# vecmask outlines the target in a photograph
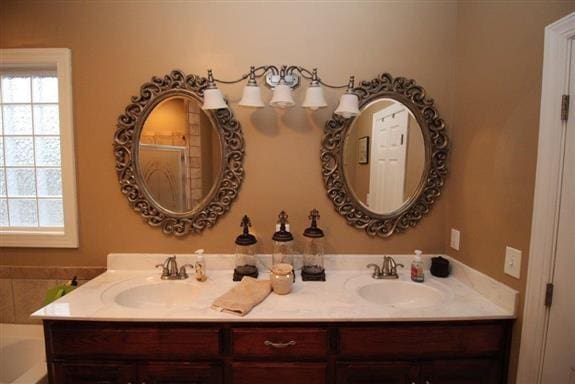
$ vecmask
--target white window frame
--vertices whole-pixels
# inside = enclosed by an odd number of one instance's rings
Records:
[[[58,80],[61,161],[62,179],[62,193],[64,217],[64,229],[50,229],[44,228],[32,229],[19,229],[1,228],[0,233],[0,247],[39,247],[62,248],[78,248],[79,244],[78,237],[78,225],[74,145],[72,93],[71,50],[66,48],[49,48],[47,49],[0,49],[0,67],[12,67],[17,66],[23,68],[45,67],[46,65],[55,66]]]

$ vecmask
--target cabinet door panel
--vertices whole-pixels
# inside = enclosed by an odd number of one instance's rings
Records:
[[[286,384],[326,384],[326,379],[327,365],[323,363],[254,363],[242,362],[242,363],[232,363],[232,380],[233,384],[246,384],[263,383]]]
[[[496,360],[480,359],[474,360],[439,360],[425,363],[422,368],[422,382],[428,384],[497,384],[501,382],[501,373],[499,364]]]
[[[132,365],[89,363],[57,363],[51,365],[51,382],[58,384],[119,384],[136,383],[135,378],[135,369]]]
[[[141,383],[152,384],[222,384],[222,368],[216,364],[204,363],[167,363],[152,363],[139,366],[139,375]]]
[[[419,370],[417,365],[409,362],[391,362],[387,363],[380,362],[376,363],[342,363],[337,365],[337,384],[414,384],[417,382]]]

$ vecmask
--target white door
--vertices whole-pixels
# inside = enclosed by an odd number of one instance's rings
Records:
[[[575,45],[572,39],[571,44],[571,61],[569,87],[569,91],[571,95],[570,110],[566,126],[564,160],[559,213],[559,224],[557,230],[557,244],[553,277],[554,292],[552,304],[550,308],[547,336],[545,345],[542,380],[542,384],[575,384],[575,289],[572,284],[575,277],[575,99]]]
[[[390,212],[400,207],[404,201],[405,171],[408,124],[408,113],[405,106],[396,102],[392,105],[373,114],[370,156],[370,181],[368,203],[369,208],[376,212]]]

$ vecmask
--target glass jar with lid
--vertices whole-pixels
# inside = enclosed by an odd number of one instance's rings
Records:
[[[303,265],[301,274],[303,281],[325,281],[325,272],[323,260],[324,252],[324,232],[316,225],[320,217],[318,209],[314,209],[310,212],[309,219],[311,220],[310,227],[306,228],[303,234],[304,238],[304,246]]]
[[[243,228],[243,233],[238,236],[235,241],[236,246],[235,261],[235,265],[233,277],[233,281],[240,281],[244,276],[248,276],[256,278],[258,277],[257,261],[257,240],[255,236],[249,233],[249,227],[251,227],[251,222],[248,216],[244,215],[242,219],[241,225]]]
[[[280,264],[290,264],[293,269],[294,240],[293,236],[289,231],[288,216],[285,211],[281,211],[278,217],[278,226],[276,227],[276,231],[273,235],[273,248],[272,263],[273,265]]]

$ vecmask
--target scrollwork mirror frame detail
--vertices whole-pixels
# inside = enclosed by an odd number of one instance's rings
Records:
[[[243,164],[245,152],[245,145],[240,123],[235,118],[230,109],[221,109],[214,111],[206,111],[218,132],[221,146],[222,166],[214,187],[199,206],[189,212],[179,213],[168,211],[157,204],[147,191],[137,164],[139,140],[145,120],[155,106],[161,101],[171,96],[186,96],[202,102],[203,92],[208,87],[208,79],[195,75],[186,75],[181,71],[175,70],[162,77],[154,76],[151,81],[142,85],[138,96],[133,96],[124,113],[118,117],[117,128],[114,137],[113,150],[116,162],[115,167],[121,190],[128,200],[131,207],[142,215],[145,222],[154,227],[160,227],[164,233],[182,236],[191,233],[198,233],[214,225],[220,216],[226,213],[237,196],[244,176]]]
[[[448,170],[447,164],[449,148],[449,141],[444,120],[440,116],[434,105],[434,100],[426,95],[426,91],[413,80],[402,77],[394,77],[388,73],[383,73],[370,81],[363,81],[352,90],[359,98],[360,109],[374,101],[383,98],[393,99],[406,105],[414,115],[422,131],[425,145],[425,167],[419,186],[411,198],[395,211],[384,214],[374,213],[361,203],[348,184],[344,174],[344,148],[345,140],[354,120],[353,118],[347,119],[333,114],[331,119],[325,125],[321,152],[322,174],[327,193],[338,213],[345,217],[348,223],[357,229],[364,229],[370,236],[388,237],[394,233],[398,233],[416,225],[429,211],[441,193]]]

